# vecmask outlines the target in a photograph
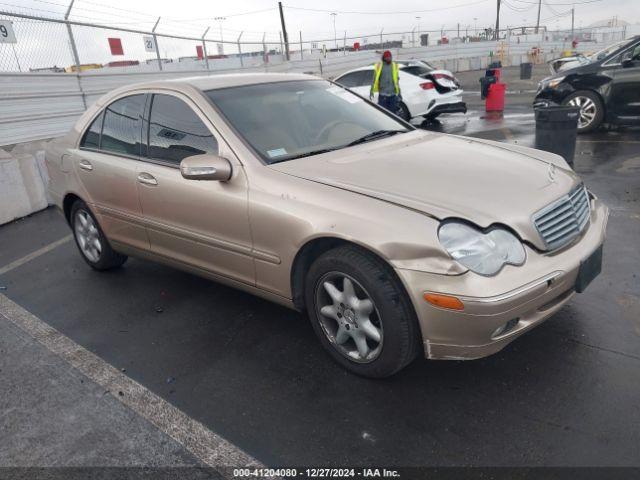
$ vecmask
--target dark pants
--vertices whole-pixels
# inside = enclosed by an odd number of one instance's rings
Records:
[[[398,95],[379,95],[378,99],[378,103],[380,106],[393,113],[396,114],[398,110]]]

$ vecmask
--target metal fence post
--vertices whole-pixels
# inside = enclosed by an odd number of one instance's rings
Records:
[[[159,46],[157,40],[157,36],[155,33],[155,31],[160,21],[161,17],[158,17],[158,18],[152,30],[153,37],[155,50],[156,50],[157,61],[159,70],[162,71],[162,63],[160,54],[159,50]]]
[[[279,32],[280,40],[280,49],[281,55],[284,55],[284,49],[282,37],[282,32]]]
[[[207,71],[210,71],[207,51],[205,37],[208,32],[210,28],[209,26],[205,31],[202,36],[202,40],[203,52],[205,60],[205,63]]]
[[[244,67],[243,57],[242,54],[240,40],[243,34],[243,31],[241,31],[239,37],[238,35],[237,44],[240,59],[240,63],[241,67]]]
[[[268,63],[268,59],[265,41],[266,33],[267,32],[263,32],[262,42],[263,52],[263,59],[262,57],[263,64],[266,67]]]
[[[80,62],[72,29],[68,19],[75,0],[71,0],[71,1],[67,10],[64,18],[66,27],[68,32],[72,53],[76,67],[76,75],[78,82],[78,86],[80,91],[83,105],[86,110],[87,106],[86,97],[84,92],[82,86],[80,79]]]
[[[343,49],[343,55],[346,55],[346,31],[344,32]]]
[[[383,37],[383,32],[384,28],[382,28],[380,32],[380,44],[381,48],[384,48]]]
[[[302,33],[303,32],[299,31],[300,45],[300,59],[303,60],[303,46],[302,37]]]

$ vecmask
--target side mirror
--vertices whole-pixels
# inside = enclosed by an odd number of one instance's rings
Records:
[[[211,154],[202,154],[187,157],[182,160],[180,164],[180,170],[182,175],[185,179],[200,180],[228,181],[231,177],[232,173],[232,167],[230,162],[226,159],[217,155]]]
[[[629,51],[622,55],[621,64],[623,68],[628,68],[634,65],[633,57],[633,51]]]

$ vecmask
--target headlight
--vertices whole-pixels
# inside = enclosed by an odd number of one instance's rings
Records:
[[[526,258],[524,247],[517,237],[505,229],[495,228],[485,233],[464,223],[458,222],[447,222],[440,227],[438,234],[440,242],[452,258],[472,271],[479,274],[490,276],[497,274],[505,264],[510,264],[518,266],[523,264]]]
[[[565,75],[561,77],[555,78],[547,81],[546,83],[545,81],[545,87],[552,88],[556,89],[555,88],[565,79]]]

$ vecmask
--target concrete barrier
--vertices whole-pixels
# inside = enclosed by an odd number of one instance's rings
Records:
[[[11,155],[0,149],[0,225],[22,217],[31,213],[31,206],[18,163]]]
[[[15,219],[23,217],[46,208],[50,203],[48,196],[48,174],[44,161],[43,141],[18,145],[11,153],[0,149],[0,225],[7,223]]]

